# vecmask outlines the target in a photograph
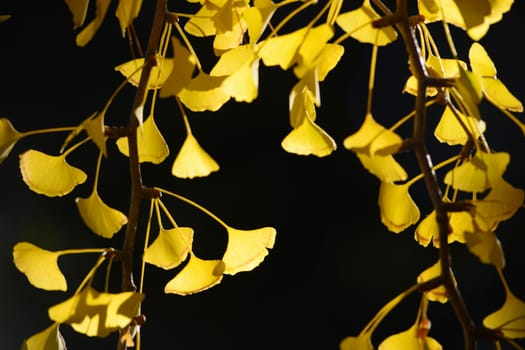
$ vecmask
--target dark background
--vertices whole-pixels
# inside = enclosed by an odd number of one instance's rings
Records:
[[[189,113],[192,130],[203,147],[220,163],[221,170],[204,179],[182,180],[170,176],[171,163],[184,138],[183,124],[174,99],[160,100],[155,117],[172,150],[169,159],[159,166],[143,165],[144,183],[178,192],[205,206],[233,227],[247,229],[273,225],[278,232],[275,248],[255,271],[225,277],[220,285],[193,296],[164,295],[163,286],[175,273],[147,266],[144,311],[148,320],[142,331],[144,349],[316,349],[335,350],[343,337],[357,334],[384,303],[414,283],[417,275],[437,260],[437,250],[419,246],[413,239],[414,226],[397,235],[390,232],[381,224],[377,204],[378,180],[364,170],[354,154],[342,148],[342,139],[359,128],[365,111],[370,49],[349,39],[343,60],[321,85],[322,103],[317,121],[338,143],[339,149],[327,158],[302,157],[285,153],[279,143],[289,131],[287,106],[289,90],[296,83],[291,73],[261,66],[260,97],[250,104],[228,102],[218,113]],[[0,24],[0,117],[8,117],[19,131],[77,124],[103,106],[123,78],[112,68],[130,59],[126,41],[121,38],[113,4],[99,33],[86,48],[75,47],[71,18],[63,1],[3,1],[0,12],[14,15],[10,21]],[[3,314],[0,318],[0,342],[2,349],[18,349],[23,339],[48,327],[47,308],[67,298],[96,259],[90,255],[62,257],[58,262],[69,280],[69,293],[37,291],[12,264],[11,249],[16,242],[27,241],[50,250],[89,247],[121,246],[122,233],[109,242],[90,233],[79,218],[73,198],[90,193],[98,150],[90,143],[67,158],[91,176],[71,194],[54,200],[31,192],[22,181],[18,167],[18,155],[29,147],[56,154],[63,141],[62,135],[44,135],[21,140],[0,168],[0,273],[2,280],[0,292]],[[525,102],[525,71],[521,49],[525,32],[525,3],[516,0],[512,11],[481,40],[498,68],[499,76],[516,96]],[[379,51],[373,113],[386,126],[412,109],[413,98],[400,92],[409,73],[400,40]],[[453,245],[456,278],[476,322],[502,305],[504,293],[493,267],[480,264],[463,246]],[[505,179],[524,189],[523,136],[513,123],[485,103],[489,143],[495,150],[512,152],[513,157]],[[165,199],[179,225],[193,226],[196,231],[196,253],[204,257],[219,257],[227,238],[218,226],[196,210],[180,202]],[[497,230],[507,258],[505,274],[515,294],[525,300],[523,277],[524,214],[521,209],[511,221],[502,223]],[[120,155],[112,141],[108,141],[109,161],[103,162],[98,192],[107,203],[126,212],[129,195],[127,159]],[[433,323],[431,334],[447,349],[461,349],[462,335],[449,305],[431,304],[429,315]],[[375,345],[386,336],[409,328],[416,316],[419,296],[413,295],[392,312],[376,332]],[[64,324],[61,328],[70,349],[113,349],[117,338],[93,339],[78,335]],[[117,97],[105,120],[115,126],[126,122],[134,89],[129,86]],[[136,24],[142,38],[146,37],[153,1],[145,1],[144,15]],[[431,210],[419,183],[412,191],[424,217]],[[412,155],[403,153],[398,159],[416,176]],[[458,54],[466,60],[469,44],[458,34]],[[431,140],[430,144],[438,162],[448,149]],[[145,217],[138,228],[144,233]]]

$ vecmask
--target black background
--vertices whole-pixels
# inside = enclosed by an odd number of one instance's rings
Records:
[[[184,138],[183,124],[174,99],[160,100],[155,117],[172,151],[169,159],[159,166],[143,165],[144,183],[178,192],[205,206],[233,227],[247,229],[273,225],[278,231],[275,247],[255,271],[225,277],[219,286],[192,296],[165,295],[161,290],[174,273],[147,266],[143,310],[148,320],[142,331],[144,349],[337,349],[342,337],[356,335],[382,305],[415,282],[416,275],[436,261],[436,249],[420,247],[413,239],[414,226],[397,235],[389,232],[380,222],[377,204],[378,180],[364,170],[354,154],[342,148],[342,140],[360,127],[365,109],[371,46],[347,40],[343,60],[321,85],[322,103],[316,121],[338,142],[339,149],[327,158],[293,156],[281,150],[280,143],[289,130],[287,107],[288,94],[295,81],[291,73],[261,66],[259,99],[250,104],[229,102],[217,113],[189,113],[192,130],[203,147],[220,163],[221,170],[204,179],[182,180],[170,176],[171,163]],[[126,40],[121,38],[113,4],[99,33],[86,48],[75,47],[70,13],[62,0],[25,2],[7,1],[0,6],[0,12],[14,15],[10,21],[0,24],[0,117],[8,117],[18,130],[75,125],[101,108],[122,79],[113,67],[130,59]],[[47,308],[67,298],[96,258],[90,255],[59,258],[59,264],[68,278],[70,292],[46,292],[33,288],[12,263],[11,251],[14,243],[25,240],[50,250],[70,248],[120,246],[122,233],[109,242],[90,233],[80,219],[73,198],[90,194],[92,177],[64,198],[49,199],[28,190],[18,171],[18,155],[29,147],[56,154],[63,141],[62,136],[34,136],[18,143],[0,170],[0,261],[1,288],[0,342],[2,349],[18,349],[23,339],[48,327]],[[517,97],[525,102],[525,71],[521,49],[525,32],[525,3],[516,0],[512,11],[481,40],[498,68],[499,76]],[[379,122],[388,125],[412,109],[413,97],[400,93],[409,72],[400,41],[379,50],[373,112]],[[477,322],[502,304],[504,295],[494,268],[480,264],[462,245],[452,245],[456,277],[472,315]],[[511,121],[484,103],[489,144],[496,150],[510,152],[513,157],[505,179],[524,189],[523,136]],[[225,233],[206,216],[182,203],[165,199],[179,225],[193,226],[196,231],[196,253],[204,257],[218,257],[226,242]],[[511,221],[502,223],[497,231],[507,258],[506,276],[515,294],[525,300],[523,276],[524,213],[521,209]],[[109,161],[103,162],[99,188],[100,195],[109,204],[126,212],[129,195],[127,161],[109,140]],[[461,349],[462,335],[449,305],[432,304],[429,313],[433,326],[431,333],[446,349]],[[388,335],[409,328],[416,314],[419,296],[412,296],[392,312],[376,332],[375,345]],[[70,349],[113,349],[117,338],[93,339],[78,335],[65,325],[61,328]],[[121,93],[106,115],[106,124],[123,125],[129,117],[134,88],[128,87]],[[68,161],[93,175],[97,156],[97,148],[89,144],[68,157]],[[144,14],[136,24],[141,37],[145,40],[153,1],[145,1]],[[431,210],[419,183],[412,190],[423,216]],[[413,176],[417,174],[411,154],[403,154],[398,158]],[[466,60],[469,42],[458,32],[458,54]],[[441,160],[448,148],[429,141],[436,158]],[[195,40],[200,51],[205,40]],[[138,228],[144,233],[145,217]],[[119,277],[115,268],[115,289]]]

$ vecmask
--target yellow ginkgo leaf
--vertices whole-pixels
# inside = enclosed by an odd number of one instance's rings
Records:
[[[354,336],[350,336],[346,337],[340,342],[339,349],[342,350],[375,350],[371,342],[371,338],[369,333],[365,333],[364,335]]]
[[[268,249],[273,248],[275,242],[276,230],[272,227],[265,227],[253,230],[240,230],[229,227],[227,230],[228,234],[228,241],[225,253],[222,259],[225,265],[224,273],[232,275],[242,271],[248,271],[252,270],[260,264],[268,254]]]
[[[483,199],[475,201],[475,214],[484,222],[488,230],[495,230],[499,222],[510,219],[523,205],[525,196],[525,192],[521,189],[514,187],[502,178],[492,183],[492,187],[490,191]]]
[[[476,232],[465,233],[466,244],[470,251],[480,259],[480,261],[486,264],[491,264],[502,270],[505,265],[505,258],[501,244],[494,232],[490,231],[482,232],[481,230]]]
[[[225,103],[230,99],[230,96],[223,91],[221,87],[226,77],[222,76],[211,76],[201,71],[198,75],[186,84],[177,95],[187,108],[193,111],[206,111],[204,110],[214,111],[218,110]]]
[[[242,45],[228,51],[221,56],[215,66],[210,72],[210,76],[226,76],[221,86],[224,92],[239,102],[251,102],[257,97],[258,91],[259,74],[258,69],[259,65],[259,61],[252,47],[248,45]]]
[[[7,118],[0,118],[0,164],[7,158],[10,152],[16,143],[23,135],[15,129],[11,123]]]
[[[303,41],[298,50],[296,59],[297,65],[302,66],[311,67],[317,59],[323,50],[327,42],[333,37],[334,33],[333,27],[326,23],[312,28],[307,32],[307,33]]]
[[[111,2],[111,0],[97,0],[96,3],[95,18],[85,27],[77,34],[76,38],[76,42],[77,46],[83,47],[89,43],[92,39],[102,24],[104,20]]]
[[[253,2],[253,6],[248,8],[243,11],[242,15],[247,25],[248,29],[247,29],[250,40],[250,44],[256,43],[267,27],[271,18],[275,11],[277,5],[270,0],[256,0]]]
[[[49,327],[25,340],[22,346],[22,350],[67,350],[66,344],[64,339],[62,335],[59,330],[59,323],[54,323]]]
[[[418,331],[418,323],[416,323],[408,329],[404,331],[390,336],[383,340],[379,345],[378,350],[397,350],[401,349],[406,350],[419,350],[423,349],[428,350],[441,350],[442,347],[434,338],[420,335]]]
[[[474,217],[469,212],[453,212],[449,214],[449,228],[451,231],[448,235],[448,243],[458,242],[465,243],[465,234],[468,232],[472,232],[475,230],[486,227],[483,222]],[[426,247],[432,240],[434,247],[438,248],[440,247],[439,234],[439,227],[436,220],[436,215],[435,211],[433,211],[419,223],[415,231],[415,238],[418,243]]]
[[[14,263],[18,270],[25,274],[30,283],[34,286],[46,290],[54,290],[67,291],[67,284],[66,280],[58,266],[57,260],[60,255],[60,251],[57,252],[45,250],[27,242],[18,242],[13,249],[13,255]]]
[[[77,197],[75,201],[81,216],[86,225],[96,234],[105,238],[112,238],[114,234],[118,232],[127,222],[127,216],[118,210],[110,207],[102,201],[102,200],[95,189],[88,198],[83,198]]]
[[[148,89],[157,89],[161,88],[173,69],[173,59],[165,58],[159,58],[159,64],[152,67],[147,86]],[[120,72],[123,76],[127,78],[130,83],[135,86],[138,86],[141,78],[142,68],[145,63],[144,58],[137,58],[124,63],[115,67],[115,70]]]
[[[323,49],[317,59],[316,65],[317,69],[317,76],[319,81],[323,81],[331,70],[335,67],[344,53],[344,46],[337,44],[329,44],[324,45]],[[299,74],[295,69],[294,72],[299,78],[303,74]]]
[[[489,153],[479,150],[472,158],[459,166],[451,170],[445,175],[444,182],[456,189],[468,192],[482,192],[490,188],[501,179],[510,160],[510,155],[505,152],[501,152]]]
[[[477,42],[473,42],[469,51],[469,59],[473,72],[479,76],[484,96],[493,104],[498,107],[503,109],[507,109],[511,111],[519,112],[523,112],[523,105],[506,87],[497,77],[496,67],[482,45]]]
[[[137,130],[137,141],[139,162],[150,162],[154,164],[160,164],[169,156],[169,148],[163,136],[155,123],[154,116],[150,115]],[[116,143],[119,150],[124,155],[129,156],[128,137],[122,137],[117,140]]]
[[[120,26],[123,38],[125,36],[126,30],[132,23],[134,19],[138,16],[141,9],[142,4],[143,0],[120,0],[117,7],[115,14],[119,21]]]
[[[187,178],[204,177],[214,172],[219,170],[219,166],[215,160],[201,147],[191,132],[188,133],[184,142],[177,156],[176,157],[172,167],[172,175],[181,178]]]
[[[291,90],[289,96],[289,116],[291,128],[297,128],[302,124],[305,118],[309,118],[313,123],[316,119],[316,111],[315,106],[320,106],[321,103],[320,98],[319,82],[317,78],[316,69],[312,69],[307,72],[294,86]]]
[[[171,280],[167,283],[164,289],[165,293],[172,293],[182,295],[194,294],[210,288],[221,282],[225,268],[225,263],[221,260],[207,260],[201,259],[196,256],[190,251],[190,257],[188,262],[180,272]]]
[[[172,61],[172,68],[171,72],[160,89],[160,97],[177,96],[184,86],[190,82],[196,67],[197,61],[195,57],[190,52],[174,35],[172,41],[173,56]]]
[[[64,0],[67,6],[73,17],[73,29],[76,29],[83,25],[86,16],[89,3],[89,0]]]
[[[351,150],[357,153],[363,153],[374,156],[377,152],[386,149],[394,150],[400,147],[403,141],[397,134],[383,127],[383,126],[376,122],[372,114],[368,113],[365,118],[359,130],[346,138],[343,142],[344,146],[349,150]]]
[[[88,285],[81,291],[65,301],[53,306],[48,309],[49,318],[55,322],[68,324],[78,332],[89,336],[106,337],[111,333],[123,328],[130,324],[134,317],[138,315],[141,301],[144,299],[144,295],[139,293],[133,292],[113,293],[99,292]]]
[[[392,27],[376,28],[373,27],[372,22],[381,18],[381,17],[372,6],[369,0],[364,0],[361,6],[357,9],[340,14],[336,19],[336,23],[347,33],[352,37],[360,42],[374,44],[379,46],[383,46],[389,44],[397,39],[397,32]]]
[[[151,245],[146,250],[144,254],[144,261],[148,263],[164,269],[171,269],[177,267],[187,258],[192,246],[194,230],[189,227],[177,227],[175,228],[166,230],[161,228],[157,237]]]
[[[67,153],[57,156],[53,156],[34,150],[29,150],[20,155],[20,168],[24,182],[28,185],[31,190],[37,193],[52,197],[65,195],[71,192],[77,184],[82,184],[87,179],[87,175],[81,170],[68,164],[65,158]]]
[[[194,36],[201,37],[210,36],[216,34],[216,29],[214,21],[214,17],[220,9],[210,1],[200,1],[203,5],[196,14],[189,19],[184,26],[184,30],[188,33]]]
[[[464,69],[468,69],[466,63],[457,59],[449,59],[436,56],[430,53],[425,63],[430,74],[436,77],[451,79],[456,79],[460,77],[459,65]],[[417,80],[414,76],[410,76],[406,83],[403,91],[417,96]],[[439,91],[434,87],[428,87],[426,92],[427,96],[435,96]]]
[[[397,184],[386,182],[381,182],[378,201],[382,223],[392,232],[398,233],[404,230],[418,221],[420,217],[420,213],[419,209],[411,197],[409,191],[410,183],[402,184]]]
[[[329,134],[328,134],[308,117],[305,117],[300,125],[292,130],[282,141],[281,145],[284,150],[290,153],[301,155],[314,155],[319,157],[323,157],[327,156],[337,149],[336,143]]]
[[[481,82],[478,76],[471,72],[466,70],[460,65],[458,65],[460,73],[459,78],[455,80],[455,87],[449,90],[454,99],[463,106],[469,116],[473,117],[479,120],[482,118],[478,106],[481,101],[483,95]]]
[[[393,156],[380,156],[378,155],[374,156],[370,156],[364,153],[357,153],[357,156],[364,168],[383,182],[393,182],[402,181],[406,180],[408,176],[406,172],[402,166],[395,160]]]
[[[423,283],[441,275],[441,265],[439,261],[427,269],[426,269],[418,275],[417,280],[418,283]],[[445,287],[441,285],[429,291],[425,292],[426,297],[431,301],[439,302],[443,304],[448,301],[448,294]]]
[[[519,299],[507,289],[506,292],[506,299],[502,307],[498,310],[485,317],[482,324],[487,328],[499,330],[507,337],[512,339],[519,338],[525,338],[525,302]]]
[[[284,70],[286,70],[292,66],[296,58],[296,54],[304,40],[306,35],[308,32],[308,28],[302,28],[287,34],[280,35],[269,38],[259,44],[259,56],[263,61],[266,66],[274,66],[279,65]]]
[[[434,136],[441,142],[451,145],[463,145],[469,140],[469,134],[472,139],[478,139],[485,130],[487,126],[483,120],[478,120],[472,117],[469,117],[458,111],[455,112],[447,105],[434,131]],[[465,131],[464,126],[469,130]]]

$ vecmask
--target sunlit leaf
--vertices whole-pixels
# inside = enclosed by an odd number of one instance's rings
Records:
[[[307,33],[304,39],[297,52],[296,61],[298,65],[303,66],[311,67],[317,59],[323,50],[327,42],[333,37],[334,33],[334,28],[326,23],[315,27],[311,28]]]
[[[57,252],[45,250],[27,242],[18,242],[13,249],[13,257],[14,263],[18,270],[25,274],[30,283],[35,287],[46,290],[54,290],[67,291],[67,284],[66,280],[58,266],[57,260],[60,255],[60,251]]]
[[[434,131],[434,136],[440,141],[452,145],[464,145],[468,140],[470,135],[472,139],[478,139],[485,130],[486,126],[485,122],[482,120],[478,120],[472,117],[469,117],[458,111],[455,114],[449,106],[446,106],[438,124],[437,125]],[[469,130],[465,131],[464,126]]]
[[[170,229],[163,229],[161,228],[157,237],[146,250],[144,256],[144,261],[148,263],[164,269],[171,269],[176,267],[185,261],[191,249],[193,241],[193,229],[189,227],[178,227]]]
[[[344,53],[344,46],[337,44],[326,44],[323,48],[317,59],[316,63],[318,80],[323,82],[327,75],[337,64]],[[295,69],[294,72],[297,76],[302,76]]]
[[[216,34],[216,29],[213,18],[217,13],[219,9],[216,5],[209,1],[202,1],[203,5],[196,14],[188,20],[184,26],[184,30],[188,33],[195,36],[200,37],[210,36]]]
[[[505,336],[512,339],[519,338],[525,338],[525,303],[519,299],[507,289],[506,295],[506,299],[502,307],[484,318],[483,323],[484,326],[491,329],[496,329],[502,331]]]
[[[0,118],[0,164],[7,158],[10,152],[16,143],[22,136],[22,134],[18,132],[7,118]]]
[[[316,110],[315,106],[320,106],[321,103],[320,96],[319,82],[317,78],[316,69],[308,71],[292,88],[289,95],[289,116],[291,128],[297,128],[303,123],[305,118],[309,118],[313,123],[316,119]]]
[[[481,82],[478,76],[471,72],[466,70],[460,65],[458,65],[460,73],[459,78],[455,80],[455,87],[449,90],[451,94],[457,102],[463,105],[468,115],[477,119],[481,119],[479,108],[479,104],[483,95],[482,91]]]
[[[248,271],[252,270],[260,264],[268,254],[268,249],[273,248],[275,242],[276,230],[272,227],[265,227],[253,230],[242,230],[231,228],[227,228],[228,236],[228,241],[225,253],[222,259],[225,265],[224,273],[232,275],[242,271]]]
[[[157,89],[161,88],[173,69],[173,59],[165,58],[159,58],[159,64],[152,67],[147,85],[147,89]],[[141,78],[142,69],[145,63],[144,58],[137,58],[116,66],[115,70],[120,72],[133,86],[138,86]]]
[[[344,139],[344,147],[357,153],[365,153],[369,155],[375,155],[376,151],[387,148],[391,149],[397,146],[400,147],[403,141],[397,134],[383,127],[383,126],[376,122],[372,114],[368,113],[365,117],[363,123],[358,131]]]
[[[34,150],[29,150],[20,155],[20,168],[24,182],[28,185],[31,190],[37,193],[52,197],[65,195],[69,193],[79,184],[84,183],[88,176],[81,170],[68,164],[65,159],[66,153],[58,156],[53,156]]]
[[[423,283],[441,275],[441,265],[439,261],[427,269],[426,269],[418,275],[417,280],[418,283]],[[448,300],[448,295],[445,287],[442,285],[429,291],[425,292],[426,297],[431,301],[439,302],[445,304]]]
[[[339,350],[375,350],[371,342],[371,338],[367,332],[365,335],[361,335],[356,337],[352,336],[345,337],[341,342],[339,346]]]
[[[210,288],[221,282],[225,268],[225,263],[221,260],[208,260],[200,259],[191,252],[190,253],[189,261],[179,273],[171,280],[167,283],[164,289],[165,293],[172,293],[182,295],[186,295],[200,292]]]
[[[173,56],[172,61],[172,67],[171,72],[160,89],[160,97],[177,96],[184,86],[188,84],[191,80],[196,67],[197,61],[195,57],[190,52],[174,35],[172,39]]]
[[[69,145],[72,140],[79,135],[82,131],[86,131],[86,132],[91,139],[97,146],[104,156],[107,156],[106,137],[105,133],[104,118],[105,116],[103,112],[95,112],[87,118],[70,132],[66,138],[61,148],[61,153]]]
[[[502,178],[501,178],[492,183],[492,187],[488,194],[483,199],[475,201],[475,212],[478,217],[485,222],[485,224],[488,230],[495,230],[499,222],[510,219],[515,214],[517,210],[523,206],[525,196],[525,192],[521,189],[514,187]]]
[[[219,170],[219,166],[215,160],[202,148],[192,133],[188,133],[184,142],[178,154],[177,155],[173,164],[171,174],[180,178],[184,178],[205,177],[212,173]]]
[[[420,212],[410,195],[409,191],[410,183],[402,184],[397,184],[385,182],[381,182],[378,201],[380,210],[381,220],[391,232],[398,233],[404,230],[418,221],[420,217]]]
[[[486,264],[492,264],[498,268],[503,269],[505,265],[505,258],[501,244],[494,232],[490,231],[483,232],[479,231],[477,232],[470,232],[465,234],[466,243],[470,251],[480,259],[480,261]]]
[[[341,14],[337,17],[336,22],[345,32],[350,34],[350,36],[359,41],[364,43],[375,44],[379,46],[387,45],[397,39],[397,32],[391,27],[375,28],[371,25],[373,21],[382,18],[374,9],[370,3],[370,0],[364,0],[361,6],[357,9],[346,12]]]
[[[429,54],[426,60],[427,69],[432,76],[449,79],[456,79],[460,77],[459,65],[465,70],[467,69],[467,64],[461,60],[438,57],[432,54]],[[407,92],[413,95],[417,95],[417,80],[414,76],[410,76],[405,85],[404,92]],[[429,86],[426,92],[427,96],[435,96],[438,92],[437,88]]]
[[[282,141],[281,145],[284,150],[290,153],[301,155],[314,155],[320,157],[325,157],[332,153],[336,148],[336,142],[321,128],[308,117],[306,117],[300,125],[292,130]]]
[[[210,73],[211,76],[226,76],[221,86],[224,92],[239,102],[251,102],[258,96],[259,74],[258,70],[259,66],[259,60],[251,47],[247,45],[243,45],[228,51],[222,55]]]
[[[421,336],[418,331],[418,323],[416,323],[408,329],[404,331],[390,336],[383,340],[379,345],[378,350],[401,350],[399,349],[408,350],[441,350],[442,347],[434,338],[426,336]]]
[[[251,44],[256,43],[267,27],[271,18],[275,11],[277,7],[275,3],[270,0],[255,0],[252,7],[245,9],[242,14],[243,18],[246,22],[248,29],[247,29]]]
[[[213,43],[214,53],[217,55],[221,55],[227,51],[240,45],[248,28],[247,24],[242,16],[244,11],[249,8],[248,1],[243,0],[241,1],[227,0],[214,18],[214,23],[217,30]]]
[[[302,28],[290,33],[269,38],[260,43],[259,55],[266,66],[274,66],[279,65],[284,70],[286,70],[292,66],[296,58],[296,54],[305,38],[309,28]]]
[[[459,166],[451,170],[445,175],[444,182],[456,189],[469,192],[482,192],[493,186],[503,175],[510,160],[510,155],[505,152],[488,153],[478,150],[473,157]]]
[[[139,293],[133,292],[113,293],[99,292],[89,286],[84,288],[81,292],[64,301],[49,308],[48,312],[50,319],[56,322],[69,324],[78,332],[90,336],[105,337],[114,332],[127,326],[138,314],[141,301],[144,299],[144,295]]]
[[[452,212],[448,214],[449,220],[449,224],[448,243],[458,242],[463,243],[465,242],[465,236],[466,232],[472,232],[480,227],[485,228],[484,223],[479,220],[468,212]],[[430,214],[423,219],[418,225],[415,231],[415,238],[418,243],[426,247],[432,240],[434,247],[439,248],[440,247],[439,234],[439,227],[436,220],[436,213],[434,209]]]
[[[96,0],[95,18],[85,27],[81,31],[76,37],[76,44],[81,47],[87,45],[92,39],[102,24],[104,20],[108,10],[111,0]]]
[[[141,9],[142,4],[143,0],[119,0],[118,6],[115,14],[119,21],[122,34],[123,38],[125,36],[126,30],[133,22],[134,19],[138,16]]]
[[[481,44],[474,42],[469,51],[469,59],[473,72],[480,77],[483,92],[485,97],[492,103],[500,108],[518,112],[523,112],[523,105],[506,87],[497,77],[497,73],[496,68],[486,51]]]
[[[85,20],[89,3],[89,0],[65,0],[66,5],[67,4],[68,8],[72,15],[73,19],[73,29],[76,29],[83,25]]]
[[[221,87],[226,77],[211,76],[201,71],[197,76],[188,82],[178,94],[178,96],[185,106],[194,111],[206,111],[204,110],[214,111],[218,110],[225,103],[229,100],[230,96],[223,91]]]
[[[402,166],[395,160],[393,156],[380,156],[378,155],[374,156],[370,156],[365,153],[357,153],[357,156],[364,168],[383,182],[393,182],[406,180],[408,175]]]
[[[105,238],[112,238],[127,222],[127,216],[118,210],[110,207],[103,202],[96,190],[94,190],[89,197],[85,198],[76,197],[75,201],[80,214],[85,224],[96,234]]]
[[[31,336],[31,337],[24,341],[23,345],[21,350],[67,350],[66,344],[64,338],[60,332],[58,323],[51,324],[51,326],[40,332]]]
[[[150,162],[154,164],[160,164],[169,156],[169,148],[163,136],[155,123],[154,116],[150,115],[137,130],[137,141],[139,162]],[[124,155],[129,156],[128,137],[122,137],[117,140],[116,143],[119,150]]]

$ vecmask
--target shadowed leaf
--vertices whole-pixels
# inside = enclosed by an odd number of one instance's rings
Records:
[[[7,118],[0,118],[0,164],[7,158],[12,149],[16,143],[22,136],[22,134],[18,132]]]
[[[22,350],[67,350],[66,343],[59,330],[59,323],[54,323],[54,324],[42,331],[36,334],[25,340],[22,346]]]

